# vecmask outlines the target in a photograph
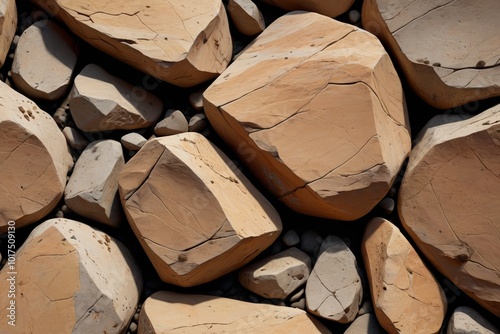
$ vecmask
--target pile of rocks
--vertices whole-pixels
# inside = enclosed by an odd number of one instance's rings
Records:
[[[254,3],[250,0],[78,2],[59,0],[24,2],[5,0],[0,5],[0,197],[0,281],[0,325],[0,333],[203,333],[244,332],[385,333],[499,333],[492,323],[500,314],[500,104],[499,35],[492,24],[500,9],[495,1],[422,4],[416,2],[400,4],[384,0],[322,2],[285,0]],[[469,27],[458,38],[456,22]],[[474,103],[467,114],[461,113],[463,103]],[[414,45],[415,37],[422,38],[422,46]],[[453,37],[465,44],[457,48]],[[473,36],[487,32],[481,41]],[[432,108],[451,108],[444,113]]]

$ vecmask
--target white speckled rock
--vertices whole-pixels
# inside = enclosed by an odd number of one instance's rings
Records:
[[[500,331],[475,310],[472,308],[465,306],[459,306],[454,310],[449,322],[448,325],[446,334],[499,334]]]

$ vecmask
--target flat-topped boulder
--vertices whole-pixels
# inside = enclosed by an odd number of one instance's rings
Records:
[[[232,45],[227,16],[221,0],[210,0],[206,1],[186,0],[181,2],[170,0],[166,1],[160,0],[136,1],[131,0],[107,2],[97,2],[62,0],[33,0],[36,4],[65,23],[71,31],[90,44],[117,59],[135,68],[167,82],[184,87],[193,86],[216,77],[227,67],[231,57]]]
[[[4,65],[5,61],[16,32],[17,24],[17,9],[15,0],[5,0],[0,2],[0,68]]]
[[[144,303],[140,313],[138,330],[138,334],[162,334],[229,333],[260,333],[264,334],[285,333],[318,333],[326,334],[331,333],[326,327],[302,310],[294,308],[264,304],[259,304],[219,297],[191,294],[183,294],[174,292],[160,291],[149,297]]]
[[[204,93],[204,108],[212,126],[270,191],[292,209],[309,215],[342,220],[354,220],[368,213],[388,192],[411,146],[406,108],[400,81],[389,57],[380,43],[373,35],[355,27],[315,13],[293,12],[279,18],[258,37]]]
[[[16,273],[12,274],[6,265],[0,272],[0,292],[4,296],[0,300],[0,316],[4,319],[0,323],[0,333],[24,334],[29,333],[72,333],[79,334],[98,333],[123,334],[135,312],[142,288],[142,278],[141,273],[132,256],[122,243],[102,232],[87,225],[69,219],[52,219],[44,222],[36,227],[17,251],[15,266]],[[15,300],[15,326],[8,325],[9,313],[8,307],[11,300]],[[13,274],[15,278],[15,299],[7,298],[10,285],[5,283]]]
[[[0,81],[0,141],[1,145],[0,156],[0,186],[2,190],[0,194],[0,233],[6,233],[8,221],[15,221],[18,228],[37,221],[54,209],[63,195],[68,171],[73,162],[64,136],[51,116],[26,97],[18,93],[4,83]]]
[[[449,123],[451,116],[445,115],[436,116],[424,127],[411,154],[406,172],[400,189],[398,205],[400,219],[404,227],[420,249],[435,267],[463,291],[495,315],[500,316],[500,218],[500,207],[497,202],[500,197],[500,104],[468,119]]]
[[[476,1],[472,0],[449,1],[445,0],[421,2],[417,1],[368,0],[363,2],[362,19],[363,27],[378,36],[388,47],[398,62],[413,90],[429,104],[444,109],[495,96],[500,96],[500,69],[499,62],[500,29],[497,18],[500,14],[500,3],[495,0]]]
[[[280,217],[271,205],[225,155],[204,137],[198,133],[190,132],[183,134],[175,135],[149,140],[133,158],[126,164],[119,177],[119,188],[121,200],[129,222],[160,277],[163,281],[182,286],[192,286],[210,281],[243,266],[274,242],[279,235],[282,227]]]
[[[354,2],[354,0],[338,0],[334,1],[314,0],[262,0],[265,2],[270,4],[281,8],[287,10],[302,10],[307,11],[316,12],[323,15],[331,17],[335,17],[347,12]]]

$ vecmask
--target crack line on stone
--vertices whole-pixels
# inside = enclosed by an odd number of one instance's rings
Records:
[[[431,180],[431,182],[429,182],[432,192],[436,200],[437,204],[438,204],[443,217],[447,224],[450,230],[453,234],[455,236],[456,240],[460,242],[462,247],[465,244],[460,240],[450,224],[450,223],[447,217],[444,209],[436,193]]]
[[[471,151],[476,158],[483,167],[487,170],[494,176],[498,179],[500,179],[500,176],[498,175],[488,167],[486,166],[473,149],[471,149]]]
[[[75,324],[73,328],[75,328],[77,327],[79,322],[83,320],[85,318],[89,316],[90,316],[90,311],[99,301],[100,300],[105,296],[101,293],[100,295],[94,303],[88,308],[87,309],[78,320],[73,323]]]
[[[147,175],[141,183],[129,194],[124,194],[124,198],[127,203],[135,194],[137,192],[148,182],[151,176],[152,171],[153,172],[160,162],[161,158],[164,156],[165,152],[165,147],[160,155],[158,156],[157,160],[149,171]]]
[[[358,82],[364,85],[369,88],[371,92],[375,95],[382,108],[382,109],[387,116],[398,126],[400,126],[406,129],[406,127],[398,121],[392,116],[388,110],[387,106],[382,101],[377,93],[371,86],[366,83],[362,81]]]
[[[410,24],[419,19],[422,18],[432,12],[443,7],[447,6],[455,1],[456,0],[451,0],[451,1],[442,5],[437,6],[429,10],[423,14],[417,17],[412,19],[394,31],[390,32],[393,35]]]
[[[402,8],[401,10],[391,17],[386,19],[384,19],[385,22],[390,21],[394,19],[396,17],[402,12],[409,7],[415,2],[418,0],[414,0],[412,1]]]

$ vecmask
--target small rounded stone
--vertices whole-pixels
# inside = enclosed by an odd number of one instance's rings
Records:
[[[356,10],[351,10],[348,15],[349,15],[349,20],[351,24],[355,24],[359,22],[361,17],[360,12]]]
[[[285,245],[289,247],[292,247],[298,245],[300,242],[300,238],[298,234],[295,230],[291,229],[292,230],[289,230],[283,235],[282,240]]]

